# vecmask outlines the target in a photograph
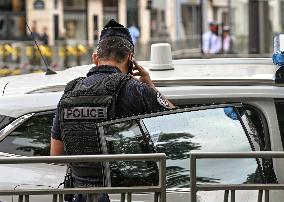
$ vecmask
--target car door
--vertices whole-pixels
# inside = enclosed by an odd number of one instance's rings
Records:
[[[190,188],[190,166],[189,161],[190,151],[233,152],[243,152],[259,150],[263,150],[258,133],[250,119],[247,110],[240,104],[238,105],[222,105],[185,108],[144,115],[102,123],[101,128],[106,139],[107,151],[113,154],[124,153],[145,153],[145,147],[148,154],[153,151],[167,154],[167,197],[168,201],[188,201]],[[260,159],[226,159],[222,160],[198,160],[197,167],[197,180],[199,184],[206,183],[214,184],[223,183],[237,184],[250,183],[266,183],[266,178],[263,163]],[[199,201],[222,201],[224,196],[224,192],[220,191],[214,192],[198,192]],[[251,191],[243,191],[236,195],[237,201],[257,201],[257,192]],[[131,179],[131,175],[136,176],[140,171],[139,166],[124,164],[124,168],[130,168],[132,173],[125,169],[125,178]],[[143,186],[144,180],[148,178],[147,172],[153,171],[153,167],[144,165],[143,169],[147,173],[139,179],[135,178],[136,183]],[[132,200],[152,201],[152,196],[144,194],[136,194]],[[141,184],[137,183],[140,179]],[[113,170],[110,172],[117,172]]]
[[[183,108],[167,111],[131,117],[106,122],[99,124],[100,134],[106,146],[105,152],[113,154],[162,152],[167,154],[167,179],[168,201],[188,201],[190,188],[189,167],[189,155],[191,150],[208,151],[246,151],[263,150],[259,135],[249,117],[246,109],[241,105],[217,105],[189,108]],[[0,152],[5,156],[18,155],[31,156],[48,155],[50,132],[54,112],[45,112],[28,114],[17,119],[4,128],[7,132],[1,135]],[[243,159],[239,160],[199,160],[197,169],[198,183],[242,183],[265,182],[263,161],[254,159]],[[10,187],[14,188],[35,187],[55,187],[62,181],[65,170],[64,166],[43,164],[39,165],[0,165],[0,188]],[[136,186],[156,184],[158,180],[155,176],[157,172],[157,165],[152,162],[133,163],[129,162],[122,162],[111,165],[112,178],[113,182],[119,182],[123,185]],[[211,201],[223,201],[223,192],[215,192],[205,193],[199,192],[200,200]],[[153,196],[139,193],[133,196],[133,201],[153,201]],[[245,194],[237,195],[237,199],[255,199],[257,193],[248,192]],[[119,196],[111,196],[115,199],[119,200]]]
[[[15,119],[4,127],[0,132],[0,156],[3,157],[38,156],[49,156],[50,140],[50,131],[54,114],[54,111],[45,111],[47,112],[32,113],[24,115]],[[50,164],[16,164],[10,165],[6,164],[4,165],[0,165],[0,189],[22,189],[37,188],[41,189],[48,188],[57,188],[61,182],[63,182],[65,171],[66,170],[65,166]],[[30,201],[51,201],[51,196],[41,197],[31,196]],[[13,201],[12,197],[0,197],[0,201]]]

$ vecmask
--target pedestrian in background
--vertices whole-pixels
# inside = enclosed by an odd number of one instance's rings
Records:
[[[29,33],[28,38],[30,40],[39,40],[40,39],[40,35],[37,30],[37,22],[35,21],[33,21],[31,28],[31,33]]]
[[[133,43],[136,44],[138,40],[138,39],[140,36],[140,32],[136,25],[133,23],[128,29],[132,39]]]
[[[223,29],[223,53],[226,54],[232,54],[233,52],[233,39],[231,35],[230,34],[230,27],[228,26],[224,26]]]
[[[48,45],[49,43],[48,29],[45,25],[45,27],[43,27],[43,32],[40,36],[40,40],[42,41],[44,45]]]
[[[217,54],[221,52],[222,46],[222,40],[220,36],[218,34],[218,24],[214,22],[211,22],[209,25],[209,31],[205,32],[202,37],[202,50],[204,54],[208,55],[213,54]]]

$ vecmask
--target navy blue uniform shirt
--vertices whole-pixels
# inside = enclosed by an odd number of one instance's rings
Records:
[[[121,89],[118,95],[116,106],[116,117],[122,117],[134,115],[143,114],[165,110],[170,108],[166,100],[162,97],[160,93],[156,91],[148,85],[140,82],[140,81],[134,78],[126,83]],[[104,66],[94,67],[88,72],[87,76],[83,81],[85,86],[90,86],[97,80],[107,76],[113,73],[122,73],[117,67],[106,65],[102,65]],[[58,113],[58,108],[53,121],[53,126],[51,130],[52,137],[57,140],[62,141]]]

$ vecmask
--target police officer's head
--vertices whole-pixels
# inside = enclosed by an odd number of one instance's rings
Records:
[[[107,64],[114,65],[120,68],[123,73],[127,73],[129,70],[129,64],[132,59],[134,52],[134,45],[129,32],[127,28],[113,20],[110,20],[104,27],[101,33],[100,39],[96,51],[93,55],[93,60],[96,65],[102,65]]]

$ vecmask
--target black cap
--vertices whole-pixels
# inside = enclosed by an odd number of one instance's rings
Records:
[[[122,37],[131,43],[132,46],[134,46],[134,44],[132,40],[131,36],[127,28],[117,22],[113,19],[111,19],[104,27],[101,33],[99,42],[107,37],[112,36],[117,36]]]

